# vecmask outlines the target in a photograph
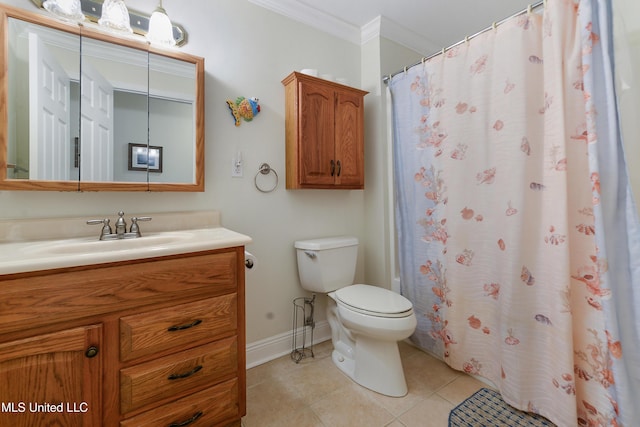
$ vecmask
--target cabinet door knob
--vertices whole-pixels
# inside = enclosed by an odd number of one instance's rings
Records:
[[[339,159],[337,162],[337,176],[339,177],[341,173],[341,163]]]
[[[331,169],[330,175],[333,176],[334,176],[335,172],[335,162],[333,159],[330,161]]]
[[[98,353],[99,352],[98,348],[94,346],[91,346],[86,350],[85,355],[87,358],[91,358],[95,357]]]

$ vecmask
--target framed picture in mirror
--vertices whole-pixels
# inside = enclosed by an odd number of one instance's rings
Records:
[[[128,169],[134,171],[147,171],[151,172],[162,173],[163,160],[162,155],[163,148],[160,146],[148,146],[144,144],[128,143]]]

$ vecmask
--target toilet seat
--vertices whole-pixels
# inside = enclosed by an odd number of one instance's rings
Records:
[[[379,317],[394,318],[406,317],[413,314],[413,307],[411,302],[403,296],[389,290],[375,286],[360,284],[356,284],[336,290],[334,294],[336,302],[346,308],[362,314]]]

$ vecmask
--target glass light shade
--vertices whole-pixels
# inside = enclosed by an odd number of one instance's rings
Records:
[[[45,8],[48,11],[52,13],[61,17],[73,20],[83,21],[85,18],[81,8],[81,4],[80,0],[45,0],[41,7]]]
[[[173,33],[173,28],[169,18],[162,6],[159,6],[152,14],[149,21],[149,27],[147,35],[147,39],[150,43],[168,46],[175,46],[175,41]]]
[[[105,0],[102,7],[102,13],[101,17],[98,21],[98,24],[115,30],[129,33],[133,33],[130,23],[129,12],[123,0]]]

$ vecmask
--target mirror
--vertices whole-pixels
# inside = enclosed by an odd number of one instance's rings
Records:
[[[0,120],[4,121],[0,135],[0,189],[76,191],[204,191],[204,60],[181,52],[158,50],[135,40],[117,38],[106,33],[70,23],[66,23],[6,6],[0,6],[2,33],[8,38],[0,43],[7,66],[7,72],[0,76]]]

